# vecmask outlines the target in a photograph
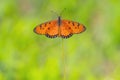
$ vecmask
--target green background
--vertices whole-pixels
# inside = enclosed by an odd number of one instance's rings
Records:
[[[67,80],[120,80],[120,0],[1,0],[0,3],[0,80],[62,80],[63,72],[63,64],[62,53],[65,52],[66,62],[67,76]],[[71,37],[67,39],[62,40],[61,38],[56,38],[52,39],[48,38],[43,35],[38,35],[33,32],[34,27],[41,23],[52,20],[57,19],[58,15],[55,15],[61,13],[65,9],[61,16],[63,20],[64,19],[80,22],[86,26],[86,31],[80,34],[76,34]],[[63,48],[61,45],[63,42]]]

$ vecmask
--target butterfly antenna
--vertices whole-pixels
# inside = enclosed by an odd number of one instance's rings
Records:
[[[64,51],[64,47],[63,38],[62,41],[62,47],[61,45],[62,49],[62,56],[63,68],[63,80],[66,80],[66,72],[67,74],[66,69],[66,60]]]
[[[59,16],[63,16],[62,15],[66,9],[65,7],[61,12]]]
[[[53,13],[58,17],[59,16],[58,13],[52,10],[50,11]]]
[[[60,13],[59,15],[57,12],[56,12],[52,10],[50,11],[53,13],[57,15],[58,18],[58,16],[62,16],[62,15],[66,9],[65,7]]]

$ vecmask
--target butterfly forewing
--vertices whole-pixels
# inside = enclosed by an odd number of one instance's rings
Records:
[[[37,25],[34,29],[34,32],[38,34],[45,34],[48,27],[46,27],[46,23],[44,24]]]
[[[72,34],[77,34],[85,31],[85,29],[86,29],[84,25],[77,22],[66,20],[62,20],[63,23],[67,25],[66,26],[70,28],[71,30],[72,28]]]
[[[57,37],[58,33],[58,31],[57,20],[52,20],[54,21],[47,22],[39,25],[35,27],[34,32],[38,34],[44,34],[48,37],[50,38],[54,38]]]

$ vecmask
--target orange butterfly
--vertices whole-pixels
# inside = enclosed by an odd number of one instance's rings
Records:
[[[71,37],[73,34],[77,34],[85,31],[86,29],[84,25],[77,22],[75,22],[67,20],[61,20],[61,18],[59,15],[58,20],[54,20],[49,22],[41,23],[43,24],[38,25],[34,28],[34,32],[38,34],[46,35],[47,37],[52,38],[58,37],[67,38]]]

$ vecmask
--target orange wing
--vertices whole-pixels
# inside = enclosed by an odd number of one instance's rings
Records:
[[[58,36],[58,31],[57,20],[52,20],[54,21],[47,22],[39,25],[34,28],[34,32],[38,34],[44,34],[48,37],[50,38],[54,38]]]
[[[66,20],[62,20],[61,22],[60,31],[60,36],[63,38],[68,38],[72,36],[73,34],[77,34],[85,31],[86,30],[85,26],[79,23],[71,21]]]

